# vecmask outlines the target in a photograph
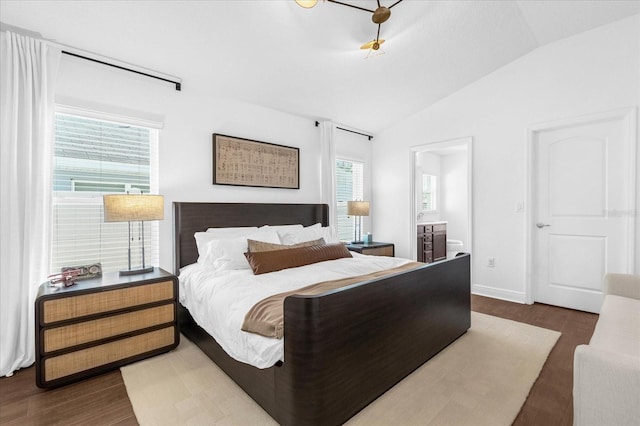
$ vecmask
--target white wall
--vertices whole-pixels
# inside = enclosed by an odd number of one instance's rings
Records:
[[[160,133],[159,160],[159,193],[165,195],[165,220],[160,223],[160,267],[173,271],[172,244],[172,201],[247,202],[273,202],[314,203],[321,202],[319,132],[311,120],[265,108],[219,97],[202,92],[185,80],[181,93],[170,84],[63,55],[56,91],[56,99],[79,106],[87,106],[141,118],[159,119],[165,123]],[[212,133],[219,133],[296,147],[300,148],[300,190],[220,186],[212,185]]]
[[[410,147],[436,141],[473,136],[473,219],[472,276],[475,292],[522,302],[525,298],[525,233],[524,213],[515,211],[515,204],[526,200],[526,165],[527,127],[532,124],[637,105],[640,100],[640,16],[636,15],[540,48],[416,114],[378,135],[373,144],[374,198],[385,202],[373,205],[376,240],[395,242],[397,255],[407,257],[415,237],[409,225],[410,211]],[[640,248],[640,216],[636,208],[636,245]],[[495,257],[495,268],[485,267],[487,257]],[[640,259],[635,268],[640,272]]]

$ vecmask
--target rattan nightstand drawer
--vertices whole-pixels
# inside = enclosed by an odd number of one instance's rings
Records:
[[[62,355],[44,359],[44,380],[47,382],[62,378],[120,361],[139,355],[148,353],[154,350],[169,347],[175,342],[175,325],[166,328],[143,334],[72,352]]]
[[[394,246],[390,245],[391,246],[379,247],[371,248],[367,248],[362,250],[362,254],[380,256],[388,256],[393,257],[394,255]]]
[[[160,306],[101,318],[44,330],[43,343],[43,354],[108,338],[155,326],[161,324],[175,322],[175,307],[172,303]]]
[[[164,281],[143,286],[130,287],[107,291],[45,301],[43,305],[42,316],[42,324],[48,324],[73,318],[78,318],[151,303],[175,298],[172,281]]]

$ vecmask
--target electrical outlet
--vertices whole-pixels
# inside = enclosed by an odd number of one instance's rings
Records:
[[[495,258],[493,257],[489,257],[487,260],[487,266],[490,267],[495,267]]]

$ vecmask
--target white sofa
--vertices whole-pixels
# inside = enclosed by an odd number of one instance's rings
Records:
[[[574,381],[573,386],[574,426],[607,426],[640,425],[640,276],[621,274],[606,274],[604,280],[604,299],[599,318],[589,345],[580,345],[576,348],[574,356]]]

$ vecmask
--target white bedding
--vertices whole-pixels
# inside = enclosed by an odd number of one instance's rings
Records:
[[[230,356],[239,361],[261,368],[268,368],[284,358],[284,339],[274,339],[242,331],[241,327],[248,310],[259,301],[269,296],[303,287],[319,282],[357,276],[404,265],[411,260],[392,257],[370,256],[352,253],[353,257],[327,261],[305,266],[255,276],[250,269],[217,271],[206,264],[192,264],[181,269],[180,276],[180,302],[189,310],[195,321],[215,339]]]

